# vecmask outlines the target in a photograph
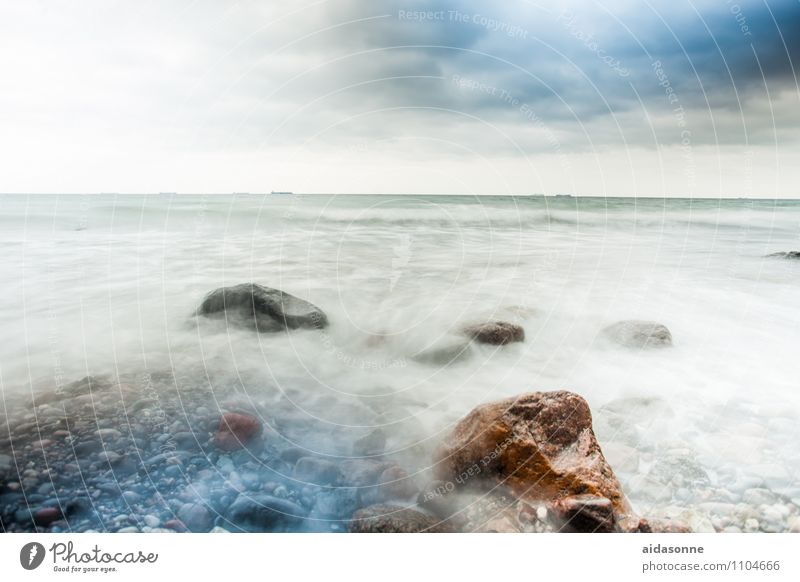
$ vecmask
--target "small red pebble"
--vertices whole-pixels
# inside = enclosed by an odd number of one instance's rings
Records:
[[[262,428],[261,424],[258,419],[249,415],[229,412],[224,414],[220,420],[219,427],[214,438],[214,442],[217,447],[225,451],[231,451],[239,449],[245,446],[254,438],[261,434]]]
[[[187,527],[181,520],[177,519],[173,519],[165,522],[164,525],[166,528],[171,529],[177,532],[187,532]]]
[[[41,526],[46,526],[61,518],[62,515],[60,509],[53,507],[46,507],[48,508],[43,508],[36,511],[33,516],[35,524]]]

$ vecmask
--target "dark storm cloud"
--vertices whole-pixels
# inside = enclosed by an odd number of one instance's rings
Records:
[[[585,142],[587,131],[602,142],[652,145],[679,142],[682,126],[675,123],[642,128],[642,116],[674,118],[679,107],[686,123],[692,123],[694,143],[738,143],[746,135],[750,142],[775,140],[773,127],[794,128],[795,118],[775,121],[750,110],[771,96],[797,89],[793,64],[799,61],[800,4],[793,2],[688,2],[615,4],[607,9],[595,3],[576,3],[554,9],[542,8],[523,1],[493,5],[482,2],[371,2],[350,0],[327,3],[317,25],[346,23],[297,46],[297,51],[321,51],[341,58],[298,79],[286,99],[338,91],[323,104],[345,116],[370,108],[409,108],[417,123],[426,114],[418,108],[451,109],[492,122],[526,125],[520,118],[520,105],[528,106],[542,122]],[[371,129],[371,133],[404,133],[404,125]],[[436,123],[448,125],[437,112]],[[775,116],[785,115],[779,106]]]

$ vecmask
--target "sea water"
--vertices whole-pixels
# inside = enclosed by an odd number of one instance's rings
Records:
[[[768,490],[787,503],[800,501],[799,405],[800,401],[800,261],[765,257],[774,252],[800,250],[800,201],[532,197],[265,195],[103,195],[0,196],[0,378],[4,395],[69,382],[88,375],[114,375],[166,369],[230,375],[249,393],[276,388],[291,396],[299,417],[311,423],[354,424],[319,403],[391,396],[407,404],[391,422],[408,438],[391,446],[427,451],[465,414],[480,403],[533,390],[569,389],[585,397],[591,406],[600,443],[638,511],[668,511],[726,498],[738,504],[749,490]],[[199,324],[192,314],[207,291],[246,281],[286,290],[323,308],[331,322],[327,330],[272,334]],[[446,366],[417,361],[415,355],[455,341],[464,325],[490,319],[513,321],[525,327],[526,342],[499,347],[475,345],[467,357]],[[670,349],[636,350],[610,344],[600,330],[627,318],[656,321],[670,328],[674,344]],[[325,443],[303,443],[307,446],[325,455]],[[723,519],[709,510],[703,519]]]

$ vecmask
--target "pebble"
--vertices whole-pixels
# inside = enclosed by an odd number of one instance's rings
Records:
[[[133,491],[125,491],[122,495],[123,500],[127,503],[132,505],[141,502],[141,496],[137,493]]]
[[[33,518],[36,524],[42,526],[46,526],[61,518],[61,510],[55,507],[47,507],[38,510],[33,514]]]
[[[753,518],[750,518],[745,521],[744,528],[746,532],[755,532],[759,531],[759,521]]]
[[[171,519],[164,523],[164,526],[170,530],[179,532],[183,532],[187,531],[186,525],[182,521],[178,519]]]
[[[145,524],[147,526],[151,528],[156,528],[161,524],[161,520],[154,515],[148,514],[143,517],[142,520]]]
[[[184,475],[183,467],[179,464],[168,464],[164,471],[164,475],[168,477],[176,479]]]
[[[742,502],[752,505],[763,505],[775,503],[778,496],[768,489],[762,488],[752,488],[745,491],[742,496]]]
[[[121,437],[121,432],[115,429],[111,428],[104,428],[95,431],[95,433],[99,438],[104,439],[112,440]]]
[[[128,526],[117,530],[117,533],[139,533],[140,531],[138,527],[134,526]]]
[[[113,465],[118,462],[122,459],[122,455],[112,451],[103,451],[98,454],[98,459],[102,462],[106,462]]]
[[[177,515],[181,522],[191,531],[208,531],[212,525],[212,518],[207,508],[203,505],[199,503],[186,503],[178,510]]]

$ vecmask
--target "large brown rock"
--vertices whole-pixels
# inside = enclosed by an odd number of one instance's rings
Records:
[[[461,488],[474,487],[484,489],[500,485],[508,487],[514,495],[525,500],[553,502],[572,496],[591,495],[608,499],[619,518],[631,513],[620,484],[605,459],[593,432],[591,412],[585,400],[576,394],[565,391],[536,392],[479,406],[462,419],[442,444],[435,458],[437,478]]]

